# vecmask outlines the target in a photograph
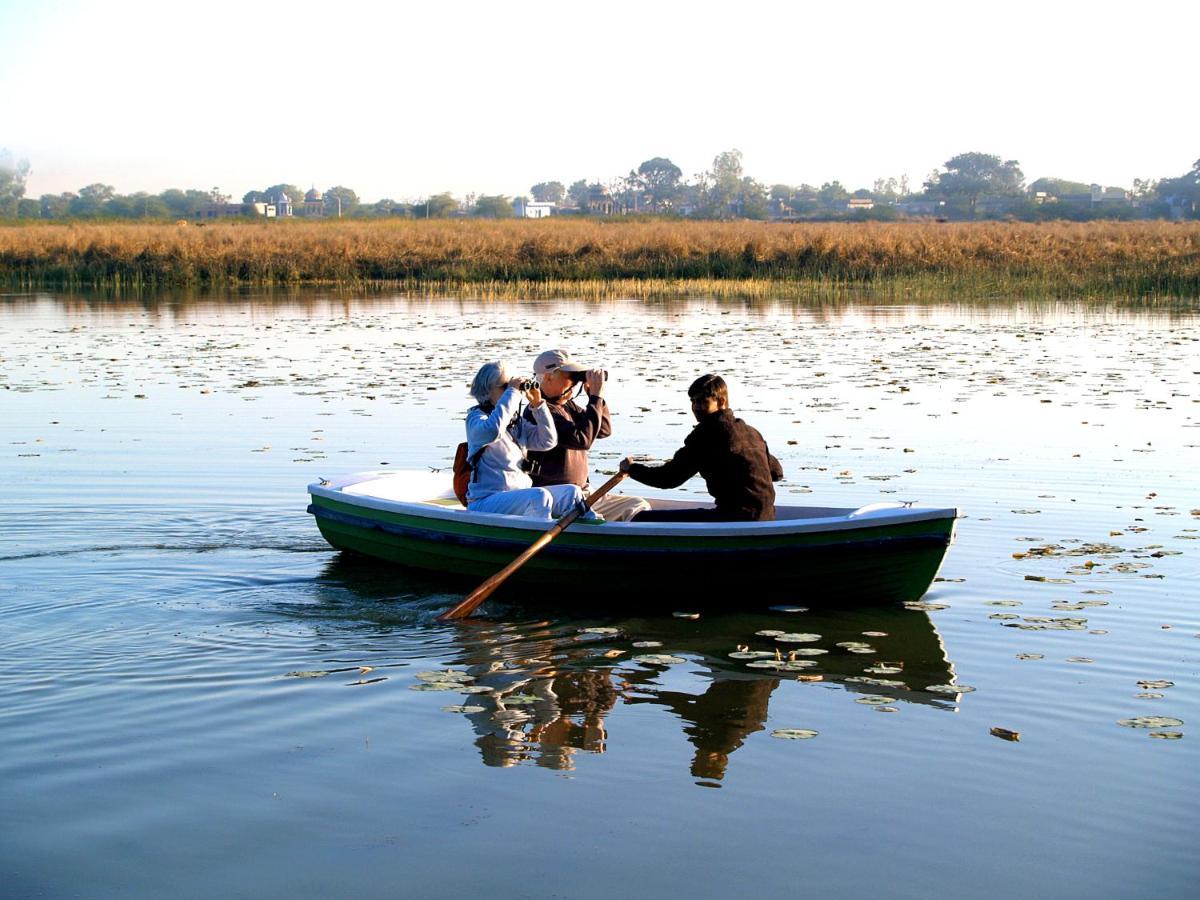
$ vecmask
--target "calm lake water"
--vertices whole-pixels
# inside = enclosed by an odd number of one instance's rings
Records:
[[[312,296],[123,302],[63,296],[0,295],[0,895],[21,896],[731,896],[1194,896],[1200,876],[1200,368],[1200,315],[1056,304],[932,305],[560,301],[519,303]],[[764,433],[786,471],[780,502],[850,507],[889,499],[963,508],[965,519],[924,609],[827,610],[812,596],[731,596],[731,614],[685,619],[489,603],[478,623],[442,625],[433,618],[462,595],[458,587],[333,552],[305,513],[309,481],[365,469],[447,467],[462,430],[466,383],[483,360],[500,357],[526,368],[537,351],[558,346],[610,370],[615,434],[592,454],[600,473],[626,453],[669,456],[690,428],[685,386],[706,370],[726,374],[735,410]],[[771,649],[766,629],[819,633],[816,683],[760,672],[727,655],[741,645]],[[423,672],[465,669],[479,693],[420,690]],[[777,739],[776,729],[814,729],[810,740]],[[647,652],[679,658],[663,666],[633,659]],[[799,614],[771,611],[779,603],[813,607]]]

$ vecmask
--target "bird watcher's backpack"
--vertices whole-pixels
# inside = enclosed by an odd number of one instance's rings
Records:
[[[464,442],[457,445],[453,466],[453,485],[455,496],[464,507],[467,505],[467,496],[469,485],[474,479],[474,472],[479,459],[486,447],[481,447],[473,457],[468,457],[468,444]]]

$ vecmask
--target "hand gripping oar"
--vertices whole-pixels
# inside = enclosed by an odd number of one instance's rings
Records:
[[[515,572],[531,558],[582,515],[593,507],[592,505],[628,476],[626,472],[618,472],[593,493],[579,506],[563,517],[502,570],[485,581],[456,606],[439,616],[438,621],[449,621],[467,617]]]

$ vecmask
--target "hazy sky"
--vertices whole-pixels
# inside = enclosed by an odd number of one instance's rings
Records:
[[[26,194],[56,193],[103,181],[123,193],[215,185],[236,196],[277,182],[352,187],[364,199],[416,199],[438,191],[519,194],[542,180],[613,179],[653,156],[668,156],[691,178],[727,148],[742,150],[746,172],[769,185],[840,180],[853,190],[881,177],[908,174],[915,186],[950,156],[972,149],[1018,160],[1028,179],[1048,175],[1127,186],[1137,177],[1178,176],[1200,156],[1193,48],[1200,29],[1200,4],[1193,2],[854,2],[589,2],[466,2],[271,2],[212,0],[0,0],[0,144],[32,163]]]

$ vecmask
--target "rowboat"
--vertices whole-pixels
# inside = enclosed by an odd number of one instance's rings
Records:
[[[903,503],[882,503],[856,508],[776,506],[776,521],[711,523],[576,522],[519,570],[505,590],[540,584],[554,589],[528,592],[554,601],[593,589],[643,607],[654,599],[666,605],[684,596],[695,603],[735,606],[768,597],[825,604],[916,601],[927,591],[954,537],[958,508],[917,508]],[[451,480],[444,472],[374,471],[311,483],[309,510],[326,540],[335,548],[476,583],[498,571],[554,524],[547,519],[467,511],[453,496]],[[698,502],[650,498],[653,508],[696,507]]]

